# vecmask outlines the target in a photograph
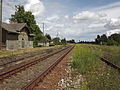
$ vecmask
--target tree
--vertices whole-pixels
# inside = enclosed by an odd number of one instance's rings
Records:
[[[66,42],[70,43],[75,43],[75,40],[73,39]]]
[[[37,26],[36,21],[34,15],[33,16],[32,12],[28,11],[25,11],[24,6],[17,5],[16,7],[15,5],[15,11],[16,9],[15,14],[12,14],[10,19],[8,19],[12,22],[25,23],[26,23],[31,30],[32,33],[35,34],[34,43],[36,46],[37,44],[40,39],[41,37],[42,39],[43,34],[40,29],[38,25]]]
[[[67,43],[66,39],[65,38],[61,40],[61,43],[64,45],[68,44]]]
[[[120,45],[120,34],[112,34],[112,35],[108,37],[108,38],[113,40],[119,43]]]
[[[100,39],[100,41],[101,41],[103,45],[107,43],[107,39],[108,40],[106,35],[104,34],[103,34]]]
[[[108,45],[119,45],[119,43],[112,39],[108,39],[107,44]]]
[[[60,45],[61,44],[60,39],[61,38],[57,37],[53,39],[53,43],[56,45]]]
[[[100,40],[101,36],[100,38],[100,35],[97,35],[97,38],[95,40],[96,44],[100,44],[101,41]]]
[[[45,36],[50,42],[51,40],[51,36],[48,34],[46,34]]]

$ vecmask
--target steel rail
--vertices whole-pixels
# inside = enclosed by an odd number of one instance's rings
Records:
[[[15,74],[23,70],[24,70],[29,67],[38,63],[39,62],[44,60],[60,52],[62,52],[62,51],[67,49],[68,47],[61,50],[54,52],[50,54],[43,55],[41,58],[41,56],[37,58],[36,57],[33,61],[25,63],[20,64],[9,69],[0,73],[0,81],[4,80],[5,78],[10,77],[10,76]]]
[[[120,73],[120,67],[119,66],[112,63],[108,60],[102,57],[100,57],[100,60],[104,62],[109,66],[110,66],[115,69],[119,71]]]
[[[49,73],[54,69],[57,64],[58,66],[58,64],[70,51],[75,47],[73,46],[69,48],[66,52],[66,53],[61,56],[52,64],[46,69],[41,73],[40,73],[38,77],[33,80],[24,87],[23,86],[22,90],[33,90],[34,87],[38,85],[38,83],[40,83],[48,73]]]
[[[117,70],[118,70],[119,73],[120,71],[120,67],[118,65],[114,64],[105,58],[103,57],[99,57],[101,61],[105,62],[107,65]],[[90,46],[88,47],[93,49],[93,47]],[[111,54],[108,55],[113,56]]]

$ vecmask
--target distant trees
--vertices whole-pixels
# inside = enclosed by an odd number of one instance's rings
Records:
[[[104,34],[100,36],[98,34],[97,37],[95,40],[96,44],[109,45],[120,45],[120,34],[112,34],[112,35],[108,37]]]
[[[55,37],[57,38],[53,38],[53,43],[56,45],[60,45],[61,43],[61,41],[59,37]]]
[[[75,43],[75,40],[73,39],[71,40],[66,41],[69,43]]]
[[[67,43],[66,39],[64,38],[65,39],[61,39],[61,44],[66,45]]]

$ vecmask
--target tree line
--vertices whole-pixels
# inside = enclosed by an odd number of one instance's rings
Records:
[[[97,39],[96,37],[95,42],[96,44],[109,45],[120,45],[120,34],[114,33],[116,34],[113,34],[107,37],[106,34],[100,35],[102,36],[98,35],[97,34]]]

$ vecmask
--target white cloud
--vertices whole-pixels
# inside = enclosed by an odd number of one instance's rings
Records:
[[[65,15],[64,18],[68,19],[70,17],[67,15]]]
[[[54,15],[50,17],[47,17],[47,20],[51,21],[52,20],[58,20],[59,18],[59,16],[58,15]]]
[[[116,18],[120,17],[120,11],[119,13],[120,7],[120,1],[112,3],[111,3],[107,5],[102,6],[100,7],[92,8],[91,11],[100,12],[107,14],[108,16],[112,18]]]
[[[83,11],[83,12],[76,14],[78,15],[73,16],[73,19],[82,20],[94,19],[98,19],[100,16],[100,15],[93,12],[87,11]]]
[[[37,16],[43,13],[45,9],[44,4],[39,0],[27,0],[27,4],[25,6],[25,10],[30,11],[32,11],[35,16]]]
[[[111,29],[120,29],[120,19],[118,18],[111,18],[107,23],[105,26],[106,28]]]
[[[115,33],[120,33],[120,29],[113,29],[115,30],[110,30],[106,32],[107,34],[107,36],[109,36]]]

